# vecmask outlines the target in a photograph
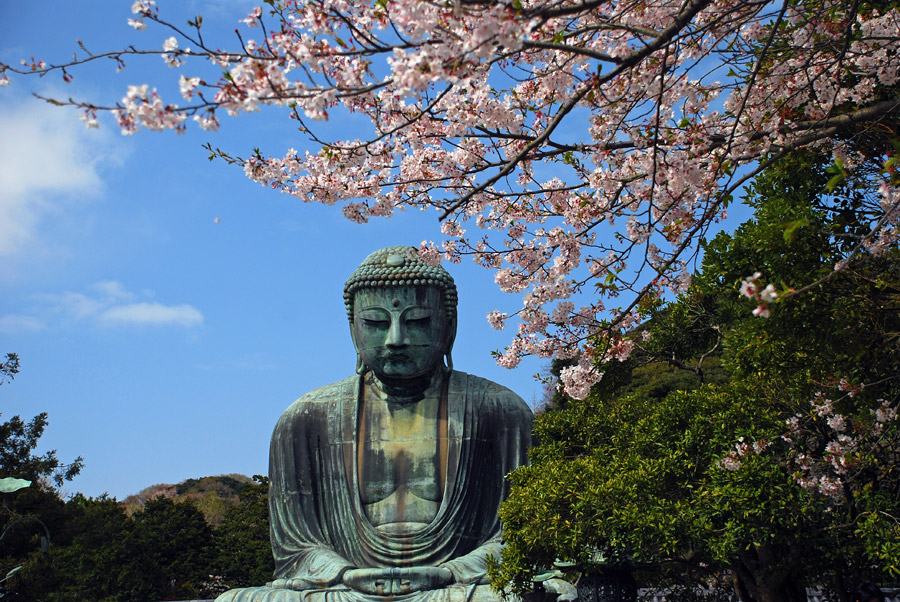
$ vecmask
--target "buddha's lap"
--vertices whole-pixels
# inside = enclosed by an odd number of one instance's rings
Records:
[[[407,594],[386,596],[370,595],[355,591],[343,586],[337,586],[332,588],[297,590],[268,587],[256,587],[231,590],[217,598],[215,602],[499,602],[500,596],[487,585],[467,584],[453,584],[441,589],[429,590]]]

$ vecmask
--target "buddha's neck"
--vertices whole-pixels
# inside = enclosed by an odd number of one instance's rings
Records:
[[[431,373],[418,377],[406,379],[392,379],[388,377],[382,377],[372,374],[374,384],[385,396],[386,402],[404,404],[419,402],[427,396],[429,392],[439,387],[442,383],[445,374],[443,370],[438,369]]]

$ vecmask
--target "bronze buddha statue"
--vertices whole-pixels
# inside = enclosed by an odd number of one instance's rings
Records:
[[[288,408],[277,423],[271,442],[269,496],[272,546],[276,564],[275,579],[265,587],[231,590],[218,598],[218,602],[354,601],[392,599],[422,601],[469,601],[498,599],[486,583],[487,556],[500,557],[500,526],[496,510],[508,494],[507,474],[525,462],[531,434],[531,411],[519,397],[499,384],[452,369],[451,349],[456,333],[456,287],[445,269],[423,263],[412,247],[387,247],[369,255],[345,284],[345,301],[358,357],[356,375],[306,394]]]

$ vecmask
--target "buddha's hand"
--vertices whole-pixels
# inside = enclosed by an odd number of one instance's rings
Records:
[[[371,595],[392,596],[427,590],[439,589],[451,584],[454,579],[452,574],[447,568],[431,567],[409,567],[405,568],[375,568],[353,569],[346,571],[343,576],[343,583],[354,590]]]
[[[313,585],[307,580],[300,578],[289,578],[287,579],[276,579],[266,584],[267,587],[300,591],[313,588]]]

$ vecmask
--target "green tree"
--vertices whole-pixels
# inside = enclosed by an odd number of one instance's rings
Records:
[[[27,562],[32,562],[41,552],[47,531],[52,537],[60,530],[64,522],[64,505],[56,489],[80,473],[83,462],[80,456],[67,465],[60,461],[54,450],[38,455],[35,451],[47,425],[47,413],[41,413],[27,422],[17,415],[0,424],[0,478],[13,477],[32,481],[30,486],[11,493],[0,495],[0,520],[5,534],[0,545],[0,575],[6,575],[10,569],[25,565],[25,570],[3,583],[4,593],[11,598],[19,597],[23,587],[27,587],[29,572]],[[0,366],[0,385],[12,380],[19,371],[19,357],[11,352]]]
[[[212,529],[205,521],[202,513],[192,503],[174,503],[170,500],[161,497],[147,501],[142,511],[133,516],[134,525],[126,544],[132,549],[134,565],[126,572],[140,575],[140,583],[134,585],[136,591],[132,599],[190,599],[203,597],[210,577],[210,571],[215,555],[215,543]]]
[[[14,476],[34,481],[44,480],[46,486],[51,482],[57,486],[74,478],[81,470],[84,461],[79,457],[67,465],[57,458],[56,451],[52,450],[40,455],[34,453],[48,423],[48,415],[44,411],[27,422],[16,416],[0,424],[0,477]]]
[[[65,602],[72,600],[89,600],[103,602],[200,598],[211,598],[229,588],[262,584],[271,579],[274,568],[268,536],[267,479],[257,476],[255,482],[242,486],[239,503],[228,508],[220,525],[214,528],[193,501],[179,502],[160,497],[147,499],[142,508],[129,517],[126,505],[106,496],[91,499],[78,493],[58,508],[58,519],[54,524],[54,545],[48,557],[33,553],[30,562],[20,575],[14,599]]]
[[[92,498],[76,495],[66,503],[64,520],[59,531],[59,540],[49,558],[38,559],[30,569],[27,587],[23,585],[21,600],[43,599],[52,602],[66,602],[70,600],[93,600],[105,602],[130,602],[136,600],[168,600],[201,599],[209,596],[210,574],[215,556],[215,544],[211,527],[206,523],[201,512],[192,503],[176,503],[161,497],[148,500],[142,510],[129,517],[123,504],[105,496]]]
[[[239,503],[228,508],[221,523],[216,530],[218,553],[216,575],[220,576],[227,587],[232,588],[260,585],[272,580],[274,571],[274,562],[270,540],[269,531],[268,478],[260,475],[255,475],[253,483],[245,484],[241,490]]]
[[[696,583],[727,572],[741,600],[767,602],[805,600],[804,585],[821,583],[846,592],[845,581],[897,572],[900,500],[900,435],[895,417],[900,387],[895,367],[900,361],[900,258],[895,247],[879,258],[859,251],[859,232],[870,218],[866,171],[836,175],[819,156],[798,154],[781,161],[754,184],[746,198],[756,215],[731,235],[721,234],[707,245],[703,263],[688,293],[674,302],[647,306],[646,339],[636,336],[637,352],[627,365],[617,365],[584,402],[570,401],[538,418],[532,464],[513,473],[513,493],[501,511],[507,545],[491,576],[496,585],[527,589],[535,571],[560,559],[589,566],[598,559],[632,563],[655,583]],[[737,295],[738,284],[756,269],[788,299],[771,305],[769,320],[749,316],[753,304]],[[670,376],[638,374],[641,357],[680,368],[695,378],[671,391]],[[792,296],[791,286],[819,281],[801,294]],[[703,377],[712,359],[720,373],[712,380]],[[837,262],[846,262],[843,271],[832,270]]]
[[[16,416],[0,424],[0,478],[12,476],[33,481],[51,479],[58,486],[72,479],[80,472],[83,462],[81,456],[68,464],[63,464],[56,456],[55,449],[39,456],[33,453],[47,425],[47,413],[41,413],[27,422]],[[17,354],[8,353],[5,360],[0,365],[0,385],[12,380],[19,371],[20,361]]]
[[[133,526],[124,509],[115,499],[105,496],[90,498],[77,494],[65,503],[63,522],[54,539],[54,546],[49,557],[37,557],[28,569],[22,593],[23,599],[44,600],[51,602],[63,602],[71,600],[91,600],[99,602],[126,602],[134,599],[135,590],[129,582],[133,571],[140,572],[132,556],[133,550],[127,545]]]

